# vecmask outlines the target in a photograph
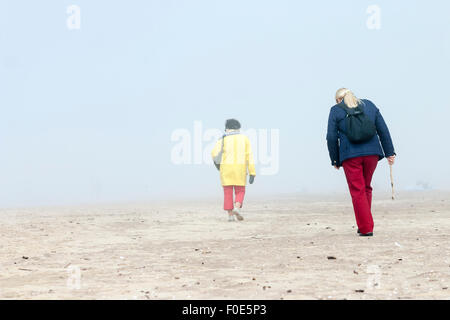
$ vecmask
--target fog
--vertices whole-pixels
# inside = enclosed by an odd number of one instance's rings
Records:
[[[208,158],[212,144],[220,136],[227,118],[237,118],[251,139],[257,159],[257,177],[249,189],[248,197],[296,192],[329,194],[348,191],[344,175],[331,167],[325,140],[328,115],[337,88],[348,87],[359,97],[372,100],[380,109],[390,129],[398,157],[394,170],[396,187],[400,190],[450,189],[449,112],[450,36],[450,3],[446,1],[377,1],[375,8],[372,1],[317,1],[205,0],[117,1],[0,1],[0,8],[0,207],[146,200],[166,198],[218,198],[222,193],[218,173]],[[381,161],[374,177],[374,187],[377,192],[390,192],[389,171],[386,161]]]

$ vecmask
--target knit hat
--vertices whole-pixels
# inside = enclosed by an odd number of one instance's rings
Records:
[[[234,119],[227,119],[225,123],[225,129],[228,129],[237,130],[241,128],[241,125],[238,120]]]

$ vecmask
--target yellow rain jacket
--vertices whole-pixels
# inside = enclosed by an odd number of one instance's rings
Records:
[[[222,186],[228,186],[232,185],[237,186],[246,186],[247,170],[249,175],[256,175],[253,155],[248,137],[239,133],[235,133],[225,136],[223,150],[220,167],[220,175]],[[212,158],[214,159],[220,152],[222,148],[222,138],[216,144],[212,151]]]

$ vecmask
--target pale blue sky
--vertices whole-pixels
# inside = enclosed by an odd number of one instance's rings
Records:
[[[336,89],[342,86],[350,87],[359,97],[372,99],[381,110],[390,128],[399,157],[395,172],[399,188],[413,188],[422,181],[437,189],[450,189],[448,79],[450,72],[450,1],[318,1],[204,0],[92,1],[82,0],[24,1],[0,0],[0,206],[13,206],[144,199],[172,196],[221,196],[218,174],[213,167],[202,165],[174,165],[170,159],[172,131],[182,127],[192,131],[194,120],[200,120],[205,128],[222,128],[225,118],[237,117],[245,128],[280,129],[280,169],[278,175],[258,177],[249,194],[292,192],[347,191],[343,173],[333,171],[329,163],[325,139],[326,122]],[[73,4],[81,7],[81,30],[68,30],[66,8]],[[378,5],[381,9],[381,30],[369,30],[366,26],[368,5]],[[389,191],[387,166],[383,161],[373,183],[377,191]]]

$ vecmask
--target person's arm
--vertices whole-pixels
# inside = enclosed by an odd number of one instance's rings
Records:
[[[375,123],[378,135],[385,155],[388,159],[389,160],[396,156],[395,150],[393,144],[389,130],[386,124],[384,119],[379,110],[377,110],[376,119]],[[389,161],[391,164],[391,160]]]
[[[248,172],[251,178],[251,182],[252,184],[255,176],[256,176],[256,172],[255,167],[253,155],[249,139],[247,137],[246,142],[246,165],[247,163]]]
[[[334,113],[330,109],[329,120],[328,118],[327,139],[327,144],[330,158],[331,162],[331,165],[337,168],[339,168],[339,151],[338,130],[338,126],[336,118]]]
[[[213,149],[212,150],[211,154],[213,161],[215,158],[220,153],[222,146],[222,139],[224,138],[220,139],[216,142],[216,143]]]

